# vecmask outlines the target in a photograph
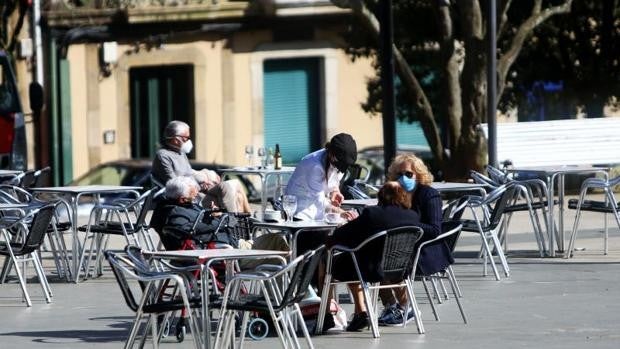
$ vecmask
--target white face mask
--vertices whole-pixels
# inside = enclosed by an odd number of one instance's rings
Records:
[[[180,150],[186,154],[190,153],[192,150],[193,148],[193,144],[190,138],[189,140],[182,144],[182,145],[180,148]]]

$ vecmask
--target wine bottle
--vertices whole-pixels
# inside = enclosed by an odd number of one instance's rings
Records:
[[[274,169],[278,170],[282,168],[282,156],[281,156],[279,144],[277,144],[275,145],[274,164]]]

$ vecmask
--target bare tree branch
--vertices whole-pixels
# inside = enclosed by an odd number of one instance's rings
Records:
[[[439,130],[434,118],[432,108],[428,99],[420,84],[399,49],[393,44],[392,49],[394,56],[396,69],[402,83],[406,88],[409,97],[416,109],[418,118],[420,122],[426,138],[436,160],[443,162],[444,156],[444,152],[443,145],[439,136]],[[379,22],[373,13],[367,8],[362,0],[351,0],[347,1],[339,0],[332,1],[335,5],[352,9],[354,14],[369,32],[378,40],[380,33],[380,26]]]
[[[510,68],[518,56],[526,39],[536,27],[552,16],[565,13],[569,13],[570,11],[573,0],[566,0],[563,4],[555,6],[542,10],[542,0],[536,0],[535,4],[532,11],[532,15],[520,25],[514,38],[513,39],[509,49],[504,54],[499,57],[497,66],[498,76],[498,95],[501,95],[505,86],[506,77]]]

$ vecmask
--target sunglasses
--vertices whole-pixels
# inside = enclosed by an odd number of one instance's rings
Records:
[[[177,137],[182,138],[180,139],[184,142],[186,142],[191,138],[188,136],[176,135],[178,136],[174,136]]]
[[[410,171],[403,171],[405,172],[401,172],[400,171],[399,176],[405,176],[409,178],[413,178],[415,175],[415,173]]]

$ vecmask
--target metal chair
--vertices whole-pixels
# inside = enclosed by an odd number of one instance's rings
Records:
[[[26,281],[19,264],[32,261],[45,297],[47,303],[51,303],[52,292],[46,277],[37,252],[43,242],[49,226],[52,220],[55,208],[57,203],[53,203],[31,211],[27,215],[16,221],[12,221],[5,225],[0,225],[4,237],[4,241],[0,242],[0,254],[8,257],[10,262],[6,264],[1,277],[1,281],[4,282],[7,275],[12,265],[13,265],[18,278],[25,299],[28,307],[32,306],[31,300],[26,288]],[[12,237],[8,230],[16,232],[15,236]]]
[[[306,327],[303,323],[303,318],[298,304],[305,296],[311,281],[324,251],[324,245],[314,250],[308,251],[303,255],[296,258],[287,265],[272,272],[266,270],[246,273],[239,273],[229,280],[224,293],[222,305],[222,315],[219,323],[216,337],[215,348],[227,348],[233,334],[236,311],[243,311],[240,342],[242,347],[244,341],[250,312],[269,313],[283,348],[301,348],[295,332],[295,321],[299,321],[303,333],[309,348],[314,348]],[[245,282],[251,283],[248,293],[241,292]],[[285,287],[281,286],[282,280],[286,280]]]
[[[334,245],[328,251],[326,274],[322,293],[316,332],[321,333],[323,325],[323,321],[326,311],[329,291],[331,286],[342,283],[361,283],[373,337],[380,338],[376,309],[376,302],[377,296],[376,292],[369,292],[385,288],[395,288],[406,287],[410,305],[413,309],[419,334],[424,332],[424,328],[420,318],[420,314],[413,290],[413,280],[411,276],[416,249],[415,244],[423,234],[422,228],[413,226],[406,226],[385,230],[377,233],[366,239],[357,246],[353,248],[340,245]],[[359,262],[356,254],[366,245],[378,239],[383,239],[383,251],[380,265],[382,269],[384,277],[380,282],[371,283],[364,280],[359,267]],[[332,281],[331,274],[334,255],[342,254],[349,255],[353,262],[359,280],[342,282]],[[406,318],[402,326],[406,325]]]
[[[101,263],[101,253],[106,247],[111,235],[123,236],[127,244],[131,245],[142,246],[140,239],[145,244],[144,248],[155,251],[156,247],[149,233],[149,229],[146,219],[147,213],[152,207],[153,197],[155,193],[156,189],[152,189],[145,192],[139,197],[133,201],[127,203],[126,199],[110,204],[98,204],[92,210],[87,225],[79,227],[78,231],[85,232],[86,234],[80,257],[78,269],[78,274],[84,265],[85,278],[87,278],[90,272],[90,263],[95,253],[95,265],[100,275],[102,270]],[[91,240],[87,253],[87,240]],[[131,219],[132,212],[135,217],[135,221]]]
[[[545,240],[542,228],[538,214],[538,210],[542,211],[544,218],[547,214],[546,184],[542,181],[537,179],[523,180],[514,180],[508,177],[501,171],[491,166],[487,166],[487,170],[490,174],[495,173],[492,177],[487,177],[482,174],[475,171],[470,171],[470,175],[475,182],[487,185],[491,189],[497,188],[501,185],[516,186],[515,194],[513,200],[512,198],[504,211],[507,217],[503,221],[502,228],[498,232],[498,237],[504,244],[504,249],[507,250],[507,230],[514,212],[528,212],[539,251],[540,256],[543,257],[545,253]],[[547,220],[543,219],[547,228]]]
[[[135,319],[126,342],[124,348],[132,348],[136,340],[141,323],[144,315],[149,315],[145,328],[150,328],[154,347],[157,347],[164,329],[163,325],[158,329],[157,316],[185,309],[194,339],[194,345],[196,349],[201,348],[202,342],[200,327],[195,311],[201,308],[201,298],[192,295],[188,290],[186,279],[180,274],[168,271],[164,272],[156,271],[140,263],[136,263],[125,256],[106,250],[104,254],[110,265],[128,307],[136,313]],[[160,284],[165,281],[173,281],[178,291],[171,299],[162,300],[159,296]],[[129,279],[137,280],[142,291],[138,301],[129,283]],[[147,337],[145,332],[140,343],[142,348]]]
[[[603,249],[606,256],[608,253],[608,234],[606,214],[610,213],[613,214],[619,227],[620,227],[620,214],[618,210],[620,203],[618,203],[613,192],[613,188],[620,183],[620,176],[609,180],[598,178],[589,178],[584,181],[581,186],[579,199],[573,199],[569,200],[568,207],[576,210],[576,215],[569,243],[565,258],[570,258],[573,254],[574,245],[578,232],[578,228],[580,221],[582,211],[596,212],[605,214],[604,228],[604,244]],[[602,189],[605,196],[605,201],[585,200],[589,189]]]
[[[467,205],[470,209],[473,215],[474,220],[462,220],[463,226],[462,230],[480,234],[482,243],[483,271],[483,275],[487,276],[487,260],[489,260],[495,276],[496,280],[500,281],[500,276],[494,261],[492,250],[489,244],[493,244],[502,265],[506,277],[509,277],[509,267],[500,242],[497,233],[501,226],[505,209],[509,202],[514,198],[516,187],[503,184],[489,193],[484,197],[470,196]],[[478,218],[477,209],[482,211],[484,217]]]
[[[438,313],[425,281],[427,279],[434,283],[433,284],[437,298],[441,304],[441,299],[438,293],[435,281],[440,282],[446,298],[448,298],[446,290],[441,281],[445,279],[449,282],[455,299],[459,308],[464,323],[467,323],[467,319],[460,301],[462,294],[454,273],[452,266],[448,265],[444,270],[433,274],[420,276],[428,296],[431,307],[437,321],[439,321]],[[442,222],[442,234],[431,240],[425,241],[419,245],[416,254],[414,265],[416,269],[414,269],[414,275],[416,275],[418,261],[423,249],[436,244],[446,244],[452,254],[462,228],[461,222],[456,220]]]

